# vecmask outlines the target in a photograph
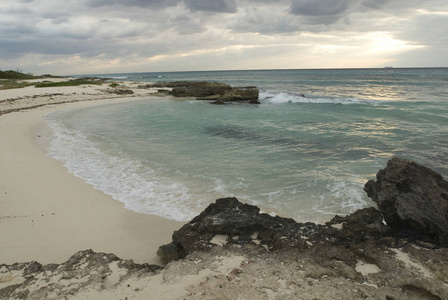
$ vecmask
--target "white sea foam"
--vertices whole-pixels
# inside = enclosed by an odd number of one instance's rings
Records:
[[[173,179],[157,175],[155,171],[140,161],[133,160],[122,156],[109,155],[102,151],[81,132],[69,129],[58,121],[47,116],[46,119],[53,133],[48,152],[48,156],[60,160],[69,171],[86,182],[124,204],[125,208],[143,213],[159,215],[171,219],[182,221],[190,220],[197,212],[188,206],[191,196],[187,187],[181,183],[173,181]]]
[[[326,186],[326,192],[317,196],[314,196],[316,201],[311,211],[317,212],[317,216],[334,216],[335,214],[342,215],[346,215],[354,212],[360,209],[370,206],[370,205],[366,200],[365,195],[363,192],[363,184],[352,178],[349,180],[335,179],[330,181]]]
[[[360,181],[359,183],[354,180],[349,181],[339,180],[335,180],[327,185],[327,187],[330,191],[331,196],[339,200],[336,206],[338,206],[342,209],[348,210],[349,213],[352,213],[361,208],[368,206],[368,204],[365,200],[365,195],[363,189],[363,185]]]
[[[283,92],[277,93],[262,91],[259,96],[260,101],[266,103],[280,104],[287,103],[301,103],[324,104],[345,104],[343,105],[352,104],[375,104],[379,102],[375,100],[365,100],[346,98],[310,98],[303,95],[291,93],[287,93]]]

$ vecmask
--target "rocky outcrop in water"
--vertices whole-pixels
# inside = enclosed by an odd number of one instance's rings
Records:
[[[428,238],[435,239],[440,243],[448,244],[448,182],[438,173],[434,171],[409,160],[396,157],[388,162],[386,168],[378,172],[376,181],[371,180],[366,183],[365,190],[371,199],[377,204],[380,211],[384,216],[386,223],[390,226],[396,229],[408,231],[414,231],[420,235]]]
[[[173,82],[159,82],[145,86],[151,88],[171,88],[168,94],[178,97],[194,97],[199,100],[214,100],[213,104],[224,104],[230,102],[247,102],[253,104],[258,104],[259,90],[255,87],[231,87],[230,85],[223,83],[214,83],[202,81],[177,81]]]

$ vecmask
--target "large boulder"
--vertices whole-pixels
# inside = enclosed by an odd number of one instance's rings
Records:
[[[376,177],[376,181],[372,180],[368,181],[364,188],[368,195],[376,203],[386,222],[390,226],[396,229],[405,230],[414,230],[419,234],[427,236],[443,244],[448,244],[448,183],[440,174],[413,161],[397,157],[393,157],[387,164],[387,167],[379,171]]]

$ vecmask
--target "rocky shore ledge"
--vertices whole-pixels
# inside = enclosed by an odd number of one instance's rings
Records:
[[[165,93],[177,97],[193,97],[199,100],[214,100],[211,104],[224,104],[234,102],[240,102],[254,104],[259,104],[258,97],[259,99],[259,91],[255,86],[243,87],[232,87],[228,84],[222,83],[199,81],[176,81],[172,82],[158,82],[141,86],[139,88],[158,88],[160,93]]]
[[[122,260],[112,254],[96,253],[90,250],[78,252],[63,264],[42,265],[36,262],[0,265],[0,299],[292,299],[448,299],[448,182],[439,174],[412,161],[396,157],[389,161],[386,168],[378,172],[376,180],[368,181],[364,189],[379,208],[366,208],[344,217],[336,216],[327,224],[299,223],[291,219],[261,213],[258,207],[242,203],[235,198],[218,199],[200,214],[173,234],[172,242],[159,248],[158,254],[167,265],[163,267],[145,264],[136,264],[129,260]]]

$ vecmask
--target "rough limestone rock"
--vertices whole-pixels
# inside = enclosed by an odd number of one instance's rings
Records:
[[[120,95],[130,95],[134,94],[134,91],[130,89],[111,89],[106,91],[108,92],[108,93]]]
[[[224,247],[216,245],[208,252],[194,252],[182,260],[170,263],[161,270],[153,272],[144,268],[128,268],[119,260],[110,255],[78,253],[71,264],[51,265],[41,265],[35,262],[8,266],[0,265],[0,299],[123,299],[193,300],[200,299],[301,299],[306,300],[323,299],[346,300],[372,299],[391,300],[432,300],[448,299],[448,270],[446,266],[448,262],[448,248],[434,249],[427,249],[409,244],[399,248],[388,248],[370,241],[354,244],[348,247],[317,244],[305,249],[258,252],[249,244],[243,247]]]
[[[186,82],[185,85],[173,87],[170,94],[177,97],[205,97],[215,95],[223,95],[227,91],[233,89],[229,85],[222,83],[197,82],[196,82]]]
[[[296,232],[297,223],[294,220],[285,218],[275,217],[265,214],[260,214],[260,210],[258,207],[242,203],[235,198],[222,198],[211,204],[199,215],[180,229],[173,233],[173,242],[167,245],[161,246],[157,253],[165,263],[171,261],[180,259],[196,251],[208,251],[214,244],[213,240],[216,236],[220,236],[225,239],[225,242],[242,245],[249,243],[256,244],[252,240],[257,240],[259,244],[263,244],[268,246],[273,244],[273,240],[277,235],[287,231]]]
[[[173,242],[160,247],[157,253],[164,263],[183,258],[196,251],[209,251],[214,245],[223,243],[229,246],[236,246],[240,247],[248,245],[256,246],[263,251],[267,250],[272,251],[290,249],[307,249],[311,243],[330,243],[334,245],[348,245],[354,242],[362,242],[373,236],[380,238],[387,236],[387,231],[382,231],[383,226],[381,214],[373,208],[359,211],[353,215],[344,218],[338,217],[325,225],[310,223],[299,223],[289,218],[284,218],[261,213],[258,207],[242,203],[235,198],[222,198],[211,204],[199,215],[173,234]],[[343,224],[343,230],[338,230],[332,226],[336,224]]]
[[[213,104],[224,104],[228,102],[247,102],[251,104],[259,104],[258,98],[259,96],[259,90],[255,87],[232,87],[228,84],[222,83],[199,81],[177,81],[173,82],[159,82],[145,86],[149,88],[171,88],[168,94],[178,97],[194,97],[198,100],[214,100]]]
[[[135,274],[151,274],[163,268],[156,265],[142,264],[136,264],[131,260],[123,260],[112,254],[96,253],[91,250],[80,251],[69,258],[65,263],[57,264],[42,265],[38,262],[18,263],[11,265],[0,265],[0,299],[67,299],[78,291],[88,288],[93,288],[99,290],[111,288],[118,283]]]
[[[395,157],[388,162],[386,168],[378,172],[376,181],[371,180],[367,182],[364,189],[372,200],[377,203],[379,209],[384,216],[386,223],[393,228],[403,230],[415,230],[418,234],[432,238],[440,243],[448,244],[448,183],[439,173],[406,159]]]
[[[212,103],[215,104],[223,104],[226,102],[242,102],[247,101],[251,104],[260,104],[259,100],[258,102],[259,93],[258,89],[251,87],[247,87],[245,88],[232,88],[232,90],[227,91],[222,95],[216,98],[216,101]]]
[[[260,212],[259,208],[239,202],[236,198],[219,199],[189,223],[173,234],[173,243],[159,247],[158,255],[170,266],[176,264],[175,260],[193,260],[199,263],[207,253],[214,255],[225,253],[232,253],[249,259],[225,278],[211,277],[191,291],[192,299],[200,299],[205,295],[214,298],[224,297],[235,298],[242,289],[246,289],[245,295],[250,299],[269,298],[261,292],[267,288],[276,293],[279,299],[407,299],[445,299],[448,295],[448,271],[444,266],[448,261],[448,249],[425,242],[417,242],[404,231],[397,232],[383,223],[383,216],[373,207],[360,210],[345,217],[337,216],[325,225],[319,225],[311,223],[298,223],[291,219],[271,216]],[[281,291],[267,282],[284,281],[289,292]],[[329,290],[318,297],[307,294],[308,290]]]

